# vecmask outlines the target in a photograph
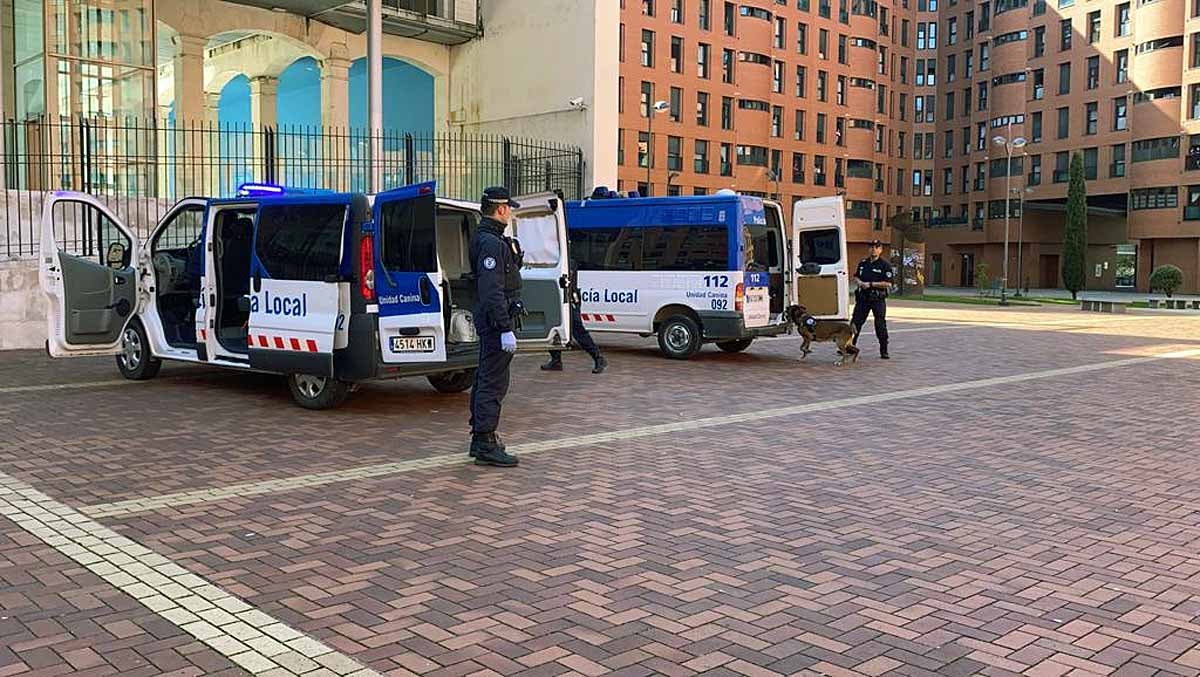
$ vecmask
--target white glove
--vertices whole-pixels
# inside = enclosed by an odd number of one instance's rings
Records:
[[[504,351],[510,353],[514,353],[517,347],[517,340],[515,334],[512,332],[505,332],[500,336],[501,346]]]

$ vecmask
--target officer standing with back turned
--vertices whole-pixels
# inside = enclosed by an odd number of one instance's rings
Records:
[[[876,338],[879,342],[881,359],[889,359],[888,348],[888,333],[886,323],[886,299],[894,278],[893,268],[889,262],[881,257],[884,243],[877,239],[869,243],[869,256],[859,262],[853,281],[858,284],[852,322],[855,332],[854,342],[857,346],[857,340],[869,312],[873,314]]]
[[[492,187],[485,190],[481,203],[482,221],[469,247],[472,269],[477,285],[477,304],[473,320],[479,337],[480,352],[474,385],[471,395],[471,419],[472,439],[469,452],[477,464],[511,468],[518,464],[518,458],[507,453],[496,432],[499,423],[502,401],[509,387],[511,361],[516,350],[517,340],[514,331],[524,308],[520,300],[522,255],[519,243],[504,234],[512,215],[512,209],[519,206],[504,187]]]

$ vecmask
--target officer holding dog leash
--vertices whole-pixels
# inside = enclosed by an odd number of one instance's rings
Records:
[[[858,337],[869,313],[873,313],[875,333],[879,342],[881,359],[890,359],[888,351],[888,333],[886,323],[886,299],[892,285],[894,274],[891,264],[881,257],[884,243],[876,239],[869,243],[869,257],[860,261],[853,279],[857,285],[855,306],[852,318],[852,324],[855,331],[854,342],[856,346]]]
[[[505,452],[505,447],[496,434],[503,400],[509,388],[511,362],[517,347],[515,329],[525,311],[520,298],[522,253],[519,243],[504,234],[514,209],[520,206],[503,186],[485,189],[481,204],[482,220],[469,246],[472,271],[476,281],[478,298],[474,319],[480,346],[480,355],[470,402],[472,438],[469,453],[476,464],[510,468],[518,464],[518,458]]]

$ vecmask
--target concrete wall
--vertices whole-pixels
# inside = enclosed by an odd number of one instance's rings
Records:
[[[598,184],[616,185],[617,104],[619,4],[612,0],[484,0],[482,7],[483,38],[455,48],[451,52],[450,121],[452,129],[476,133],[490,133],[560,141],[582,147],[585,161],[584,190]],[[572,109],[569,100],[582,97],[587,110]]]
[[[46,338],[46,301],[40,290],[36,260],[0,261],[0,350],[25,349],[37,349],[42,347]]]

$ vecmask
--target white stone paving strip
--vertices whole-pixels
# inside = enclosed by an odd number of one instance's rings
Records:
[[[1200,358],[1200,348],[1145,356],[933,386],[720,416],[709,417],[515,445],[509,447],[513,453],[521,455],[707,428],[885,402],[979,389],[1000,385],[1107,370],[1170,359]],[[326,485],[339,482],[387,476],[418,470],[460,465],[468,461],[464,453],[445,454],[407,461],[364,466],[353,469],[262,481],[99,504],[81,508],[91,518],[119,517],[150,511],[223,501]]]
[[[46,544],[98,575],[104,581],[137,600],[140,604],[228,658],[233,663],[252,674],[270,677],[331,675],[361,677],[380,675],[349,657],[275,619],[166,558],[100,524],[17,479],[0,472],[0,514]]]

